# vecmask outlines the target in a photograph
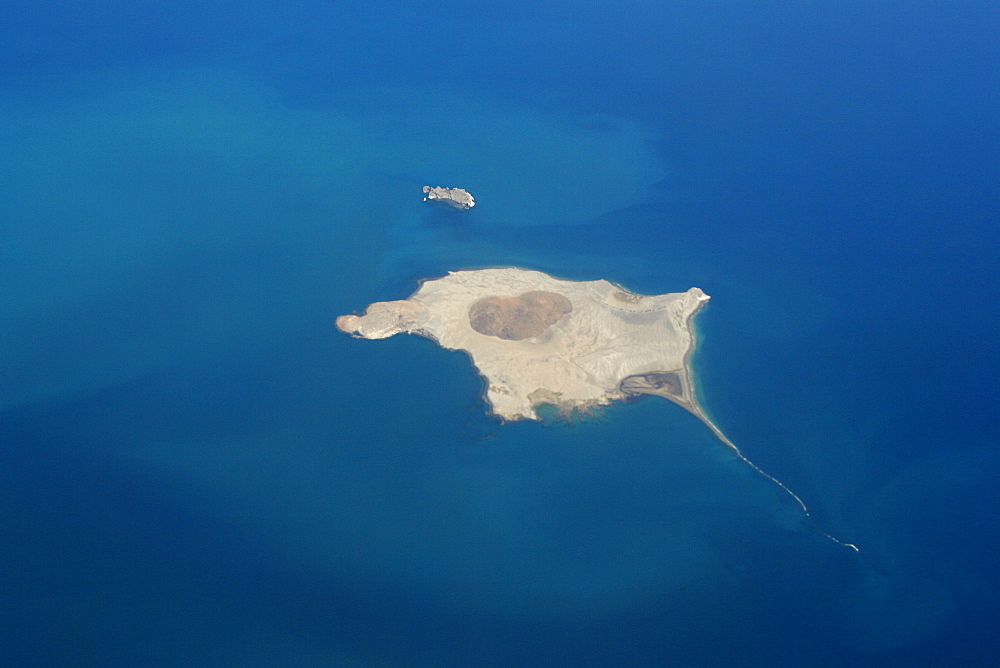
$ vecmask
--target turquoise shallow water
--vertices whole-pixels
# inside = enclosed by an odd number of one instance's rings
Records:
[[[687,665],[936,664],[988,660],[996,598],[993,422],[996,218],[995,91],[981,84],[998,56],[974,4],[943,17],[928,7],[894,17],[876,7],[824,11],[774,4],[756,12],[639,6],[648,31],[594,6],[569,15],[531,7],[481,16],[469,41],[416,25],[413,14],[385,4],[381,32],[336,28],[373,17],[309,5],[293,10],[259,2],[237,27],[218,10],[137,11],[119,32],[99,12],[8,16],[0,94],[0,139],[14,169],[0,184],[3,367],[0,373],[0,563],[7,574],[0,654],[11,665],[128,664],[191,665]],[[415,336],[360,342],[336,332],[332,319],[375,301],[406,298],[423,278],[488,266],[523,266],[575,281],[605,278],[647,295],[702,287],[713,299],[697,319],[696,373],[701,404],[744,454],[803,498],[817,524],[806,522],[793,500],[734,456],[692,415],[655,397],[613,406],[591,421],[501,424],[486,414],[481,383],[465,356]],[[466,187],[479,203],[466,213],[429,207],[420,200],[425,184]],[[461,62],[467,87],[425,75]],[[817,527],[862,548],[859,556],[825,539]]]

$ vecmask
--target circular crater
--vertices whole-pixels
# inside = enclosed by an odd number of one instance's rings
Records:
[[[507,340],[521,340],[538,336],[567,313],[572,312],[572,303],[561,294],[543,291],[531,291],[516,297],[486,297],[479,300],[470,307],[469,312],[470,327],[478,333]]]

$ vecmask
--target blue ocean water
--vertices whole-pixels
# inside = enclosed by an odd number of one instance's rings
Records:
[[[340,5],[252,3],[7,3],[0,7],[0,140],[7,168],[0,182],[0,343],[0,662],[9,665],[988,665],[997,662],[996,449],[998,239],[1000,15],[990,3],[637,3],[441,3]],[[713,299],[697,319],[699,346],[694,362],[702,405],[745,455],[804,499],[814,520],[677,406],[652,398],[613,406],[592,421],[500,424],[486,414],[481,382],[465,356],[415,336],[360,342],[335,331],[334,317],[414,292],[419,280],[455,269],[514,265],[577,280],[607,279],[648,295],[702,287]],[[478,205],[466,213],[430,208],[420,200],[426,184],[467,187]],[[858,555],[824,537],[823,531],[860,547]]]

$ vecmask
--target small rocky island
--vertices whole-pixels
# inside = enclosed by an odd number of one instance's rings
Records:
[[[445,204],[457,209],[465,210],[472,208],[475,204],[473,196],[466,190],[459,188],[451,188],[424,186],[423,191],[425,194],[424,201],[430,201]]]

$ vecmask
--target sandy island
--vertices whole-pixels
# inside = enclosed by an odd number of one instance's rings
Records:
[[[336,322],[338,329],[361,338],[378,339],[405,332],[427,336],[448,349],[466,351],[487,383],[486,398],[493,413],[506,420],[538,419],[537,407],[548,403],[564,411],[593,407],[638,394],[655,394],[676,402],[700,418],[725,440],[699,407],[694,396],[690,357],[695,345],[691,320],[710,297],[696,287],[685,292],[650,296],[637,295],[604,280],[581,282],[559,280],[540,272],[514,268],[456,271],[442,278],[425,281],[408,300],[372,303],[362,315],[340,316]]]
[[[710,297],[697,287],[681,293],[647,296],[635,294],[605,280],[578,282],[556,279],[541,272],[514,268],[456,271],[442,278],[426,281],[406,300],[372,303],[363,314],[337,317],[336,327],[359,338],[378,339],[405,332],[427,336],[447,349],[466,351],[487,383],[486,398],[493,413],[505,420],[538,419],[537,407],[547,403],[566,413],[609,403],[632,395],[651,394],[667,398],[695,415],[745,463],[786,492],[810,519],[808,508],[792,490],[748,460],[703,411],[696,401],[690,359],[696,343],[691,320]],[[815,527],[833,542],[857,551],[857,547]]]

